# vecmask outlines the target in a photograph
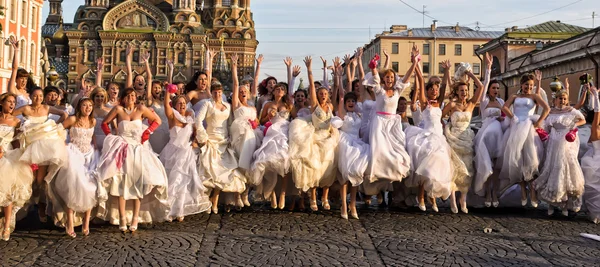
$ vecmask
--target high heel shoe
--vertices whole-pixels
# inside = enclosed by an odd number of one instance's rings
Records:
[[[127,224],[125,220],[120,220],[119,230],[124,233],[128,232],[128,229]]]
[[[426,205],[424,204],[419,204],[418,206],[421,211],[426,211]]]
[[[492,206],[492,203],[490,201],[485,201],[484,203],[486,208],[487,207],[488,208]]]
[[[358,215],[356,211],[352,212],[351,213],[351,217],[358,220],[359,219]]]
[[[527,204],[527,199],[521,199],[521,203],[524,208]]]
[[[561,212],[563,216],[568,217],[569,215],[569,213],[567,209],[563,210]]]
[[[237,200],[236,201],[236,206],[238,209],[239,210],[244,207],[244,204],[242,200],[241,196],[238,196]]]
[[[88,227],[88,229],[83,229],[83,226],[82,228],[82,232],[81,232],[83,236],[88,236],[90,232]]]
[[[310,206],[311,210],[316,211],[318,211],[318,208],[316,200],[311,200],[310,202]]]
[[[182,216],[176,218],[178,222],[183,222],[184,221],[184,217]]]
[[[279,209],[283,210],[285,207],[285,193],[281,193],[280,195],[279,202]]]
[[[328,199],[326,199],[322,201],[322,205],[324,210],[330,210],[330,205]]]
[[[271,199],[271,207],[272,209],[276,209],[278,208],[277,199],[275,194],[272,194]]]
[[[552,216],[553,215],[555,211],[554,208],[549,208],[547,212],[548,216]]]
[[[343,214],[342,212],[341,216],[342,218],[348,220],[348,214],[347,213]]]
[[[451,205],[451,211],[453,214],[457,214],[458,212],[458,207],[456,205],[452,205],[451,203],[450,207]]]
[[[74,238],[72,239],[76,238],[76,233],[74,231],[70,232],[67,230],[65,230],[66,234],[72,238]]]
[[[129,228],[129,232],[130,231],[133,233],[137,231],[138,227],[138,224],[137,221],[134,225],[133,222]]]
[[[10,229],[4,229],[2,232],[2,240],[5,241],[9,241],[10,237]]]
[[[531,205],[533,208],[537,208],[539,203],[537,202],[539,201],[531,201]]]
[[[218,214],[218,206],[217,205],[213,205],[212,208],[212,213],[214,214]]]
[[[435,212],[439,212],[439,210],[437,206],[437,203],[434,202],[432,205],[432,210]]]
[[[468,214],[468,208],[466,207],[461,207],[461,211],[466,214]]]
[[[499,201],[493,201],[492,204],[493,207],[496,208],[499,206]]]

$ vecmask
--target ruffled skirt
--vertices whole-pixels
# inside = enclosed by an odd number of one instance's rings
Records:
[[[337,161],[338,163],[338,169],[341,175],[339,180],[340,184],[344,184],[349,181],[353,187],[361,185],[370,160],[370,146],[362,141],[359,137],[341,131],[338,147]]]
[[[453,180],[453,190],[458,191],[466,194],[471,186],[471,184],[474,172],[473,167],[474,150],[473,148],[474,132],[469,128],[462,130],[452,126],[451,124],[447,124],[444,131],[448,144],[452,150],[452,162],[454,167]]]
[[[583,201],[589,217],[594,223],[600,223],[600,153],[595,152],[594,148],[590,146],[590,148],[582,158],[581,161],[581,166],[585,180],[584,192],[583,197]]]
[[[405,144],[405,134],[402,128],[402,120],[400,116],[394,115],[383,115],[377,114],[371,118],[370,142],[369,140],[371,157],[369,166],[367,170],[367,175],[371,183],[380,180],[385,180],[389,182],[400,181],[408,175],[411,167],[411,159],[406,150]]]
[[[497,170],[502,167],[495,164],[502,161],[495,161],[503,156],[503,148],[504,146],[502,142],[503,136],[503,131],[501,123],[495,118],[486,118],[483,123],[482,126],[475,137],[474,146],[475,144],[475,157],[474,159],[476,172],[473,184],[474,193],[480,196],[486,196],[486,191],[484,187],[488,179],[493,173],[495,168]]]
[[[6,151],[3,158],[0,158],[0,172],[2,173],[2,177],[0,180],[0,207],[5,207],[11,204],[13,205],[13,210],[10,225],[11,232],[14,228],[16,219],[16,214],[19,209],[25,206],[31,197],[32,193],[32,184],[34,179],[32,170],[29,165],[19,161],[22,152],[19,148],[14,150]],[[1,217],[0,223],[4,223],[4,217]]]

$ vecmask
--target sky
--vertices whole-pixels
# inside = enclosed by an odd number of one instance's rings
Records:
[[[551,20],[560,20],[565,23],[592,28],[592,12],[596,11],[595,27],[600,26],[600,1],[594,0],[502,0],[488,1],[452,0],[295,0],[252,0],[251,5],[259,43],[257,54],[263,54],[265,58],[261,67],[261,80],[271,74],[281,80],[286,79],[286,70],[282,60],[287,56],[293,57],[294,63],[303,67],[302,77],[307,81],[303,60],[305,56],[313,56],[313,72],[317,75],[316,80],[322,80],[320,69],[322,64],[318,56],[323,56],[330,61],[335,57],[350,53],[359,47],[369,43],[375,35],[389,29],[391,25],[406,25],[410,28],[423,27],[423,16],[421,12],[425,4],[425,26],[429,27],[433,19],[438,19],[438,26],[449,26],[458,25],[474,28],[479,24],[480,30],[502,31],[506,28],[514,26],[521,28]],[[83,4],[85,0],[66,0],[62,3],[65,23],[72,22],[77,6],[75,2]],[[44,0],[43,20],[48,15],[48,2]]]

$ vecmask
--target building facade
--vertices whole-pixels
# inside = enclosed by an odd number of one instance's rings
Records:
[[[12,69],[13,50],[11,45],[7,42],[9,38],[13,38],[19,42],[20,52],[19,67],[25,69],[31,73],[34,81],[38,84],[42,76],[42,70],[40,66],[40,46],[42,38],[41,35],[41,25],[43,0],[0,0],[0,6],[4,7],[4,15],[0,17],[0,24],[2,24],[2,30],[0,33],[2,39],[0,45],[0,93],[6,92]]]
[[[381,55],[381,65],[385,61],[384,50],[390,55],[390,67],[402,76],[407,71],[411,64],[410,52],[413,44],[416,44],[419,49],[422,56],[423,73],[426,78],[435,75],[443,75],[443,70],[440,65],[442,61],[448,60],[455,65],[462,62],[471,64],[474,74],[480,75],[482,70],[481,63],[482,59],[474,51],[487,42],[502,35],[502,32],[492,31],[479,31],[466,27],[458,26],[442,26],[438,27],[435,21],[430,28],[418,28],[408,29],[406,25],[393,25],[390,30],[377,35],[371,42],[364,47],[363,65],[367,71],[369,61],[376,54]]]
[[[538,69],[542,70],[543,75],[542,88],[546,89],[549,96],[549,83],[553,81],[553,77],[558,75],[563,78],[568,75],[573,86],[578,84],[578,73],[593,72],[593,60],[586,59],[586,45],[584,39],[589,42],[592,35],[585,35],[590,38],[579,37],[574,40],[572,38],[588,31],[589,29],[556,21],[549,21],[521,29],[517,27],[507,28],[501,36],[483,45],[477,52],[480,56],[487,52],[493,56],[492,71],[492,79],[500,81],[504,90],[501,90],[501,96],[506,99],[510,95],[515,93],[520,89],[519,79],[524,74],[531,73]],[[571,101],[577,98],[576,94],[571,94]],[[562,40],[571,40],[566,43]]]
[[[241,76],[252,75],[254,70],[254,60],[258,43],[256,37],[249,0],[85,0],[85,4],[78,8],[72,24],[63,23],[62,11],[61,7],[63,0],[50,0],[50,14],[43,28],[43,35],[45,39],[45,50],[50,65],[54,66],[59,74],[58,86],[66,88],[71,92],[77,91],[81,79],[95,80],[102,79],[102,84],[106,85],[110,82],[124,83],[126,77],[125,58],[125,48],[131,44],[133,51],[133,61],[132,65],[134,74],[146,74],[141,59],[141,53],[150,53],[150,66],[154,78],[163,81],[167,79],[167,59],[174,62],[174,81],[189,81],[195,72],[203,69],[205,64],[205,42],[212,49],[219,51],[222,38],[224,50],[228,59],[230,54],[237,53],[240,58],[239,65]],[[103,77],[95,77],[96,58],[102,58],[104,64]]]

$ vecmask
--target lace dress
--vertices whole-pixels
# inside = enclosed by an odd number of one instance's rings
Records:
[[[453,179],[454,175],[462,170],[456,170],[453,163],[452,152],[444,136],[441,121],[442,112],[440,108],[429,105],[421,112],[421,121],[422,129],[417,127],[411,126],[406,130],[406,145],[408,153],[411,157],[411,167],[413,171],[410,177],[406,179],[405,185],[408,187],[417,187],[421,184],[423,185],[428,197],[445,199],[449,197],[452,189]],[[461,171],[466,174],[466,168]],[[458,167],[462,166],[458,163]]]
[[[454,164],[460,165],[459,169],[465,169],[467,172],[457,173],[453,176],[453,190],[467,193],[471,185],[474,172],[473,168],[474,150],[473,141],[475,136],[473,131],[470,126],[472,112],[463,112],[455,111],[451,116],[450,121],[445,127],[444,132],[448,143],[452,150],[453,158],[457,157],[458,161],[453,161]]]
[[[334,117],[332,124],[341,123],[340,136],[336,158],[338,163],[338,169],[341,175],[338,180],[340,184],[344,184],[349,181],[353,187],[361,185],[370,159],[370,147],[360,139],[359,132],[362,121],[361,117],[358,113],[350,112],[345,115],[343,122],[339,117]]]
[[[581,166],[585,180],[584,192],[583,197],[583,201],[589,217],[594,223],[600,223],[600,147],[600,140],[596,140],[591,143],[591,147],[581,159]]]
[[[310,118],[306,118],[298,117],[290,123],[289,134],[290,145],[289,154],[293,176],[294,183],[297,188],[305,192],[311,188],[320,187],[329,187],[335,182],[337,175],[337,164],[335,155],[339,138],[339,134],[337,129],[331,127],[330,123],[333,115],[331,111],[325,112],[318,104]]]
[[[141,120],[125,121],[118,123],[118,135],[108,135],[105,140],[103,150],[97,168],[99,182],[98,217],[114,225],[119,225],[118,198],[122,197],[126,200],[141,199],[141,206],[139,216],[139,223],[164,222],[169,211],[167,199],[167,192],[168,180],[164,167],[158,158],[149,147],[141,144],[141,138],[144,128]],[[126,219],[128,224],[132,222],[133,210],[133,203],[129,201],[126,207]]]
[[[514,100],[513,107],[514,116],[511,122],[510,127],[504,134],[503,139],[504,152],[502,160],[502,166],[499,177],[500,187],[500,192],[503,192],[513,185],[523,181],[532,181],[538,174],[538,169],[544,154],[544,145],[535,130],[533,123],[540,117],[534,114],[536,104],[532,99],[524,97],[519,97]]]
[[[237,170],[238,163],[233,150],[230,146],[229,139],[228,120],[230,116],[231,109],[228,103],[223,103],[226,107],[223,111],[215,107],[215,102],[211,99],[202,106],[197,115],[195,124],[196,130],[196,138],[199,143],[206,143],[201,148],[198,163],[198,173],[203,181],[205,186],[209,188],[217,188],[224,192],[240,193],[245,190],[246,177]],[[204,120],[206,120],[206,128],[202,125]]]
[[[251,178],[250,183],[258,186],[257,193],[265,198],[270,196],[275,188],[278,176],[284,176],[289,172],[290,166],[289,143],[288,145],[289,113],[286,109],[277,113],[275,117],[270,120],[272,124],[266,131],[260,147],[253,153],[253,162],[251,168]]]
[[[581,206],[581,198],[583,194],[585,181],[583,173],[577,157],[579,150],[579,137],[573,142],[568,142],[565,138],[566,134],[575,127],[575,119],[585,119],[581,112],[577,110],[572,111],[563,113],[553,113],[549,115],[545,121],[546,130],[549,132],[549,139],[546,145],[546,152],[544,165],[540,173],[539,177],[535,180],[534,184],[540,198],[551,205],[556,206],[562,209],[570,209],[577,212]]]
[[[504,131],[508,126],[509,121],[506,117],[502,123],[497,119],[501,117],[501,109],[494,107],[487,107],[489,103],[489,99],[486,95],[484,99],[480,104],[481,114],[483,120],[482,125],[474,139],[475,151],[475,156],[474,160],[476,172],[473,184],[474,193],[482,197],[486,195],[486,191],[484,186],[488,179],[493,173],[495,168],[498,170],[502,167],[497,164],[502,162],[496,159],[501,159],[503,155],[503,148],[504,146],[502,142]],[[499,104],[503,106],[504,102],[501,98],[496,98]]]
[[[28,202],[32,194],[32,184],[34,179],[32,170],[29,165],[18,160],[23,152],[19,149],[12,149],[11,143],[14,137],[15,128],[7,125],[2,124],[0,127],[0,146],[4,150],[4,155],[0,160],[0,173],[2,173],[0,180],[0,207],[4,207],[13,204],[11,221],[9,223],[11,232],[14,231],[17,212]],[[4,224],[4,215],[0,212],[0,225]]]
[[[165,146],[160,155],[160,159],[164,166],[168,179],[168,200],[170,208],[169,216],[173,218],[178,217],[186,216],[203,212],[210,209],[211,205],[207,194],[208,190],[204,185],[197,171],[197,157],[192,148],[191,143],[191,138],[193,131],[194,119],[190,116],[184,117],[176,111],[173,112],[178,121],[185,124],[184,128],[175,126],[170,129],[170,138],[169,143]]]
[[[48,196],[53,207],[49,207],[53,216],[55,224],[60,227],[65,227],[67,222],[65,209],[70,208],[75,212],[74,221],[75,225],[81,225],[84,214],[81,214],[93,208],[97,205],[97,187],[96,170],[99,153],[93,147],[91,143],[94,132],[94,128],[87,129],[83,128],[72,127],[70,130],[70,142],[67,146],[68,158],[67,166],[60,169],[57,174],[52,180],[48,182]]]

